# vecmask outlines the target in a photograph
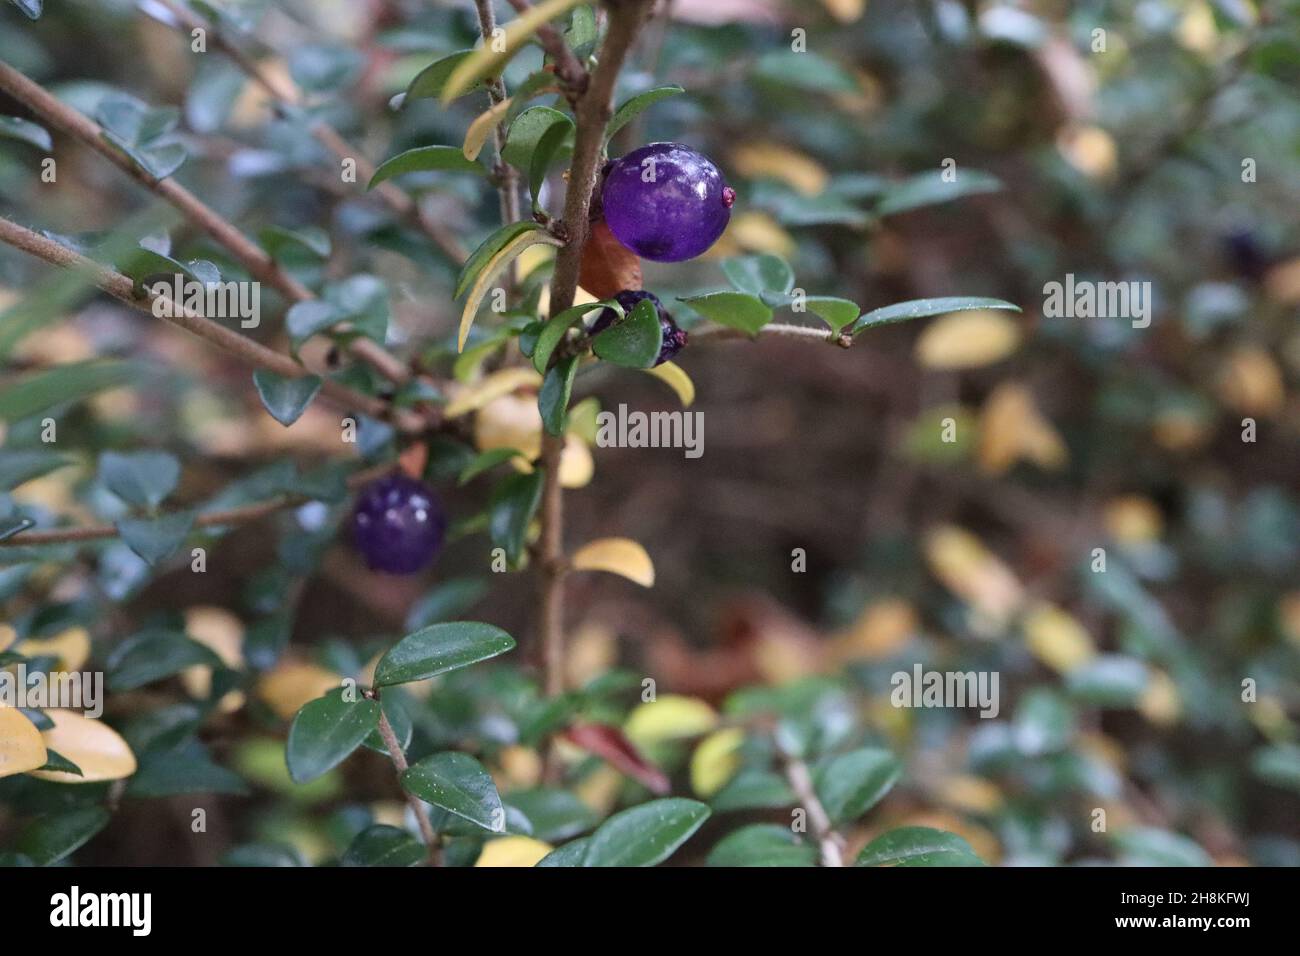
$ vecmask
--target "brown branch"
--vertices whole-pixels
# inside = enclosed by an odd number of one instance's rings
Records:
[[[159,0],[186,30],[202,29],[214,48],[220,51],[271,97],[282,114],[290,107],[301,105],[301,96],[296,87],[281,83],[261,69],[256,62],[212,24],[174,0]],[[410,218],[456,264],[463,264],[469,253],[451,232],[425,215],[414,198],[394,183],[384,182],[374,190],[398,217]],[[375,167],[333,127],[323,120],[311,124],[310,131],[314,138],[339,159],[351,159],[356,165],[359,183],[363,186],[374,176]]]
[[[172,178],[155,179],[105,138],[103,129],[92,120],[65,104],[5,62],[0,61],[0,88],[47,122],[100,154],[132,178],[173,205],[191,222],[229,251],[255,278],[278,290],[294,303],[314,298],[313,293],[283,270],[270,255],[250,240],[236,227]],[[349,353],[370,364],[385,377],[401,386],[411,378],[411,369],[378,344],[357,336],[347,346]]]
[[[839,333],[823,328],[809,326],[779,323],[769,323],[752,336],[743,330],[722,326],[711,326],[698,330],[692,329],[689,334],[689,343],[693,345],[711,342],[750,339],[760,336],[774,336],[813,340],[837,345],[846,348],[851,347],[854,341],[853,337],[846,333]]]
[[[535,31],[537,38],[546,53],[554,62],[556,76],[560,79],[568,99],[573,103],[585,93],[589,80],[588,73],[564,40],[563,36],[556,28],[549,24],[544,24]],[[526,0],[507,0],[518,13],[522,14],[531,9],[531,4]]]
[[[785,752],[780,750],[784,773],[801,806],[807,814],[813,835],[818,844],[822,867],[844,867],[844,839],[833,827],[826,811],[816,794],[808,767],[803,761]]]
[[[107,268],[54,241],[0,217],[0,241],[51,263],[84,274],[90,283],[128,305],[160,318],[218,346],[252,367],[264,369],[285,377],[298,378],[310,371],[287,355],[273,350],[170,299],[147,291],[138,296],[134,281],[130,277]],[[356,410],[372,417],[394,421],[403,431],[416,432],[424,430],[428,425],[423,417],[408,410],[394,408],[381,399],[361,393],[324,377],[321,389],[322,396],[346,410]]]
[[[415,817],[424,842],[428,850],[428,861],[431,866],[440,866],[441,850],[437,835],[433,828],[425,806],[419,798],[402,788],[406,799]],[[409,766],[399,740],[381,706],[378,729],[399,778],[405,773]],[[378,692],[372,691],[371,695],[378,703],[379,697]]]

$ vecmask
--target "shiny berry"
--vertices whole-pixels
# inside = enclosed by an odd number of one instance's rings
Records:
[[[601,194],[605,222],[620,242],[643,259],[665,262],[683,261],[699,255],[715,243],[727,225],[735,195],[716,166],[700,153],[678,143],[653,143],[632,151],[609,165]]]
[[[448,520],[439,500],[425,484],[399,472],[376,480],[361,488],[351,520],[352,541],[371,569],[396,574],[410,574],[426,566],[442,546]]]
[[[679,328],[656,296],[648,291],[632,290],[623,290],[615,295],[614,299],[624,310],[626,317],[639,302],[648,299],[653,302],[657,311],[662,331],[662,345],[654,365],[659,365],[672,359],[687,343],[687,332]],[[605,308],[599,314],[589,330],[593,336],[612,326],[619,316],[613,309]]]

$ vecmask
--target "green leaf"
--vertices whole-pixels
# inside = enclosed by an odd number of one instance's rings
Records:
[[[643,111],[661,100],[685,92],[682,87],[675,85],[668,85],[648,90],[632,97],[617,108],[606,129],[605,141],[607,145],[617,133],[633,119]]]
[[[485,472],[516,457],[520,457],[522,453],[512,448],[494,448],[480,454],[470,461],[461,472],[458,478],[458,484],[463,485]]]
[[[549,128],[538,142],[529,162],[529,185],[535,211],[541,211],[540,196],[542,186],[558,154],[572,133],[572,124],[557,124]]]
[[[1154,827],[1133,827],[1115,834],[1113,841],[1120,853],[1120,864],[1128,866],[1163,867],[1209,867],[1214,865],[1212,858],[1194,841],[1180,834]]]
[[[467,259],[458,276],[453,297],[460,298],[474,283],[478,275],[497,253],[513,240],[524,233],[545,229],[540,223],[529,221],[522,221],[505,225],[494,232],[483,241]]]
[[[1150,677],[1148,667],[1140,660],[1122,655],[1110,654],[1099,656],[1071,670],[1066,677],[1066,685],[1070,694],[1077,699],[1096,706],[1121,708],[1135,705],[1147,686]]]
[[[9,491],[30,480],[37,478],[73,463],[74,459],[56,452],[42,449],[6,449],[0,456],[0,492]]]
[[[286,428],[296,422],[320,390],[323,380],[318,376],[309,373],[292,379],[264,369],[258,369],[253,372],[253,381],[264,406],[270,415]]]
[[[368,827],[356,836],[341,859],[341,866],[382,867],[409,867],[418,865],[427,857],[428,851],[420,841],[407,831],[393,826],[378,824]]]
[[[384,686],[425,679],[495,657],[514,648],[516,643],[510,635],[493,625],[477,622],[452,622],[431,625],[405,637],[384,654],[376,667],[375,686]]]
[[[140,368],[130,362],[92,360],[84,362],[68,363],[28,375],[18,380],[11,380],[0,392],[0,420],[13,422],[57,406],[71,403],[104,390],[139,382]]]
[[[0,116],[0,138],[7,138],[27,143],[47,152],[51,151],[53,147],[51,138],[47,130],[38,124],[22,118],[7,116]]]
[[[246,844],[233,848],[221,857],[219,865],[234,867],[299,867],[307,865],[294,847],[285,844],[268,842]]]
[[[853,323],[861,312],[857,304],[847,299],[823,296],[811,296],[806,298],[805,303],[807,310],[824,320],[833,331],[838,332]]]
[[[168,453],[152,451],[121,453],[108,451],[102,454],[98,464],[98,480],[125,502],[138,507],[155,508],[174,490],[179,480],[180,466],[176,458]]]
[[[579,356],[569,356],[547,371],[539,395],[539,408],[546,431],[555,436],[563,435],[567,418],[567,411],[579,360]]]
[[[442,99],[445,103],[465,93],[476,83],[486,78],[499,75],[539,28],[547,22],[562,16],[585,0],[544,0],[505,24],[503,34],[492,43],[475,49],[455,67],[443,88]]]
[[[200,747],[192,752],[186,750],[155,753],[141,757],[137,771],[127,782],[126,795],[136,798],[156,798],[198,793],[245,795],[250,790],[238,774],[213,762]]]
[[[288,250],[301,249],[320,259],[328,258],[331,251],[331,241],[328,233],[321,228],[312,226],[292,230],[279,226],[273,226],[263,229],[259,234],[259,239],[262,246],[272,257],[278,260],[282,259]],[[317,302],[320,300],[307,300],[299,305]]]
[[[590,837],[583,865],[591,867],[614,867],[618,866],[647,867],[656,865],[669,857],[699,829],[712,812],[706,805],[697,801],[680,798],[667,798],[651,801],[615,814],[605,821]]]
[[[566,790],[554,789],[534,789],[521,791],[510,791],[509,804],[524,814],[532,824],[534,838],[553,844],[569,839],[589,829],[596,824],[597,818],[594,812],[574,794]]]
[[[963,866],[980,866],[984,864],[965,840],[956,834],[927,827],[913,826],[892,830],[871,841],[861,852],[855,866],[879,866],[883,865],[909,867]]]
[[[810,867],[816,865],[817,849],[800,841],[789,827],[776,824],[754,824],[740,829],[722,839],[707,856],[707,865],[725,867],[758,867],[771,866],[794,867]]]
[[[490,591],[487,582],[480,577],[459,577],[445,580],[418,600],[408,611],[405,623],[406,630],[416,630],[430,624],[444,622],[467,611],[481,600]]]
[[[679,299],[701,315],[719,324],[738,329],[750,335],[755,335],[772,320],[772,309],[754,295],[736,292],[718,292],[687,298]]]
[[[539,143],[547,132],[556,126],[571,131],[574,125],[569,115],[552,107],[539,105],[524,109],[510,125],[502,155],[506,162],[522,170],[527,170]]]
[[[89,806],[66,811],[55,811],[36,819],[20,834],[14,846],[16,851],[28,857],[38,866],[47,866],[60,861],[87,843],[109,823],[111,816],[108,810],[99,806]]]
[[[584,5],[576,8],[571,15],[569,25],[565,28],[563,36],[565,42],[579,62],[583,62],[593,53],[599,37],[599,28],[595,12],[592,7]]]
[[[340,688],[309,702],[298,711],[291,725],[286,746],[286,761],[291,778],[297,783],[306,783],[321,776],[345,760],[378,725],[380,710],[379,702],[358,695],[355,687],[350,690],[357,697],[353,702],[345,699],[348,689]]]
[[[1296,792],[1300,792],[1300,745],[1279,743],[1274,745],[1261,748],[1254,753],[1251,762],[1252,771],[1260,779],[1279,787],[1284,787]]]
[[[985,309],[1021,311],[1018,306],[1000,299],[983,297],[942,297],[938,298],[911,300],[876,309],[859,317],[850,330],[851,334],[856,335],[866,328],[952,312],[976,309]]]
[[[187,155],[183,146],[173,138],[173,131],[179,119],[179,112],[173,108],[152,108],[134,97],[114,91],[102,96],[95,107],[95,117],[101,125],[103,138],[121,151],[156,181],[171,175],[185,160]]]
[[[412,148],[383,162],[376,170],[367,186],[368,190],[393,177],[413,172],[434,171],[469,172],[486,175],[488,170],[480,163],[466,158],[461,148],[444,145]]]
[[[161,629],[150,629],[132,636],[114,648],[106,659],[108,688],[115,692],[132,690],[172,676],[190,667],[199,665],[222,667],[222,661],[211,650],[179,632]]]
[[[83,771],[74,763],[54,750],[46,748],[47,762],[39,769],[43,771],[53,771],[70,773],[80,776],[84,776]]]
[[[918,174],[896,185],[887,188],[874,211],[879,216],[885,216],[974,195],[1000,191],[1003,185],[995,176],[976,170],[966,170],[959,173],[956,180],[946,181],[940,171]]]
[[[804,91],[818,93],[856,93],[859,89],[858,84],[851,74],[833,62],[811,51],[796,52],[789,49],[774,49],[760,56],[750,75],[756,80],[791,91]]]
[[[541,373],[545,372],[555,349],[563,339],[567,330],[583,317],[593,311],[613,306],[621,315],[622,309],[615,303],[600,302],[577,305],[565,310],[547,321],[540,332],[531,357],[536,370]]]
[[[431,804],[495,833],[505,832],[506,814],[492,778],[478,761],[466,754],[455,752],[446,752],[429,756],[410,767],[400,778],[401,785],[406,791]]]
[[[455,52],[435,61],[420,71],[408,86],[403,102],[403,106],[413,99],[440,97],[447,79],[464,58],[474,51],[468,49]],[[484,80],[480,79],[463,92],[468,93],[486,86]]]
[[[722,263],[723,272],[736,290],[758,297],[765,292],[788,294],[794,287],[795,277],[792,269],[784,259],[774,254],[760,254],[726,259]]]
[[[831,758],[820,766],[814,777],[814,788],[833,823],[849,822],[862,816],[884,797],[897,781],[901,773],[901,767],[897,759],[888,751],[881,748],[865,748]]]
[[[743,769],[712,798],[711,807],[718,812],[757,809],[771,809],[794,806],[798,799],[783,777],[773,772],[755,769]]]
[[[654,302],[649,299],[642,299],[625,318],[616,320],[611,326],[598,334],[593,341],[593,350],[598,357],[617,365],[633,368],[648,368],[653,366],[658,358],[662,345],[662,329]]]
[[[36,522],[32,519],[16,515],[0,517],[0,541],[5,541],[34,526]]]
[[[542,486],[542,472],[540,468],[528,474],[511,475],[500,482],[493,491],[489,504],[488,532],[494,546],[503,548],[510,566],[516,566],[523,553],[528,528],[540,501]]]
[[[17,8],[32,20],[36,20],[42,15],[43,0],[10,0]]]
[[[330,327],[346,318],[335,304],[319,299],[312,299],[296,303],[287,312],[285,318],[286,329],[295,349],[309,337]]]
[[[156,565],[172,554],[182,543],[193,527],[194,511],[179,511],[151,518],[122,518],[114,523],[119,534],[128,547],[151,566]]]
[[[537,867],[580,867],[584,865],[587,849],[590,843],[590,838],[573,840],[557,848],[547,855],[536,864]]]

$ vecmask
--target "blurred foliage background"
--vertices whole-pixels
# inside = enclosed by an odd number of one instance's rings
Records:
[[[721,285],[723,257],[772,252],[792,263],[799,287],[874,307],[925,296],[990,295],[1020,304],[1024,314],[963,313],[870,331],[848,351],[781,337],[690,345],[677,360],[696,383],[706,454],[690,461],[675,449],[594,449],[594,479],[566,495],[569,542],[625,534],[647,547],[659,573],[651,591],[602,575],[569,582],[569,683],[612,688],[588,706],[615,723],[636,703],[639,680],[733,711],[762,688],[798,700],[810,718],[889,746],[906,764],[902,781],[851,840],[906,822],[960,832],[989,862],[1050,865],[1083,861],[1300,864],[1300,576],[1300,231],[1300,5],[1290,0],[1079,2],[672,0],[645,32],[616,99],[668,82],[684,86],[619,133],[615,153],[655,139],[685,142],[716,159],[739,194],[728,233],[708,255],[686,264],[646,266],[646,282],[686,327],[694,317],[673,299]],[[534,784],[536,749],[520,738],[514,703],[529,697],[534,609],[530,575],[489,575],[488,539],[465,534],[419,579],[373,576],[334,534],[344,503],[231,529],[214,543],[205,575],[176,562],[151,570],[119,542],[46,552],[0,551],[0,608],[15,640],[86,634],[95,661],[147,627],[180,625],[256,677],[179,745],[213,773],[208,834],[190,833],[191,795],[144,787],[75,859],[92,863],[215,863],[237,846],[291,845],[306,860],[337,857],[360,821],[401,816],[380,757],[296,788],[281,767],[284,718],[404,630],[457,613],[495,622],[521,639],[515,658],[413,705],[417,735],[477,740],[500,779]],[[311,95],[306,114],[281,118],[220,54],[197,58],[149,2],[49,0],[39,22],[0,10],[0,56],[88,112],[109,87],[180,111],[181,180],[253,236],[272,226],[329,236],[330,254],[291,260],[305,282],[380,276],[392,345],[444,369],[454,346],[456,264],[372,197],[337,181],[337,162],[307,133],[307,117],[321,115],[376,161],[416,145],[459,143],[484,102],[389,104],[424,65],[477,39],[472,5],[428,0],[217,4],[265,67]],[[68,283],[15,251],[0,248],[0,339],[6,388],[37,369],[110,358],[131,372],[57,402],[59,468],[19,468],[40,453],[40,413],[5,422],[6,509],[46,524],[112,519],[118,506],[95,480],[102,449],[162,448],[181,462],[180,502],[256,500],[256,486],[231,484],[291,459],[305,472],[340,458],[336,416],[318,404],[287,430],[265,415],[243,367],[104,298],[66,293]],[[236,277],[238,265],[97,157],[56,133],[57,186],[39,183],[39,148],[0,139],[0,213],[62,236],[169,229],[175,256],[208,258]],[[891,707],[889,675],[914,666],[1000,673],[1001,713]],[[1086,279],[1151,283],[1152,323],[1044,316],[1044,283]],[[470,249],[500,223],[495,194],[479,182],[433,173],[403,182]],[[191,680],[111,695],[108,716],[145,754],[166,712],[180,725]],[[673,395],[651,377],[608,371],[580,383],[607,408],[674,409]],[[464,461],[464,440],[435,448],[432,472],[457,519],[484,508],[484,488],[448,480]],[[0,845],[27,811],[68,800],[68,786],[3,780]],[[576,787],[603,814],[635,784],[593,774]],[[282,304],[264,289],[263,340],[283,346]],[[650,748],[675,781],[688,772],[686,747]],[[391,455],[392,433],[367,427],[362,455]],[[512,90],[541,62],[531,49],[506,71]],[[957,164],[954,188],[934,193],[945,159]],[[792,30],[806,31],[806,52],[791,51]]]

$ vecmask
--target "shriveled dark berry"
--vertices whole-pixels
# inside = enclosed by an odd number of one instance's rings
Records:
[[[622,156],[608,167],[601,194],[604,218],[616,238],[641,258],[664,262],[681,261],[698,256],[715,243],[728,224],[735,193],[725,182],[719,170],[707,157],[684,145],[673,143],[651,143]]]
[[[654,303],[660,322],[662,333],[662,345],[655,366],[659,365],[672,359],[687,343],[688,333],[678,327],[657,296],[650,292],[642,290],[622,290],[615,295],[614,299],[624,310],[625,316],[629,314],[639,302],[648,299]],[[618,319],[618,315],[613,309],[605,308],[600,312],[590,328],[590,332],[593,336],[612,326]]]
[[[374,480],[360,490],[351,519],[351,532],[354,545],[372,569],[394,574],[409,574],[420,570],[429,564],[441,548],[447,527],[447,517],[441,503],[430,487],[399,472]]]

